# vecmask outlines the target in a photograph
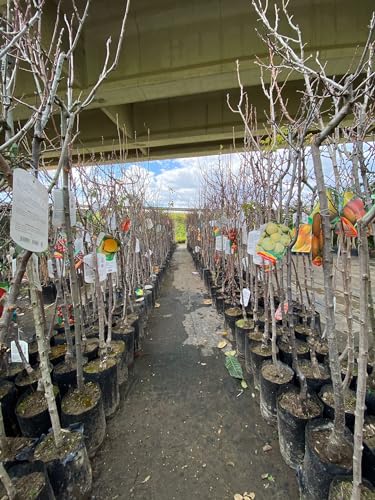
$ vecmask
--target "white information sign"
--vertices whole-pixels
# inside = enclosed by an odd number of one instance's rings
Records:
[[[15,341],[11,341],[11,362],[14,363],[20,363],[22,362],[22,358],[19,352]],[[19,340],[19,344],[27,363],[29,362],[28,345],[27,341]]]
[[[13,194],[12,213],[10,225],[10,235],[14,242],[25,249],[34,252],[40,252],[45,251],[48,247],[48,191],[36,178],[22,169],[15,169],[13,175]]]
[[[135,246],[135,253],[139,253],[140,251],[140,244],[139,239],[136,239]]]
[[[84,263],[85,283],[95,283],[95,274],[93,258],[93,254],[91,253],[87,255],[83,258]],[[98,253],[97,256],[98,267],[99,277],[99,281],[101,282],[105,281],[107,274],[107,263],[106,258],[104,254]]]

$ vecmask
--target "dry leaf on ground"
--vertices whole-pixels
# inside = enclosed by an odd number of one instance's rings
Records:
[[[222,349],[229,343],[225,340],[221,340],[218,344],[217,347],[220,349]]]

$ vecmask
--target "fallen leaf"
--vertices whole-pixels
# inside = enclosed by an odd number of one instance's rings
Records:
[[[154,305],[155,308],[160,308],[160,304],[159,303],[155,303],[155,307]]]
[[[248,386],[245,380],[241,380],[241,386],[243,389],[247,389],[248,387]]]
[[[235,467],[235,466],[234,462],[230,461],[225,464],[233,467]]]
[[[256,495],[255,496],[255,492],[249,492],[248,495],[247,495],[250,500],[254,500]]]
[[[205,305],[212,305],[212,300],[210,299],[206,299],[204,300],[203,300],[202,304]]]
[[[261,478],[264,479],[268,479],[268,473],[265,473],[261,475]]]
[[[243,496],[242,495],[237,493],[237,494],[234,495],[234,500],[243,500]]]
[[[264,445],[262,449],[263,449],[264,452],[267,452],[272,450],[272,446],[268,444],[267,444],[265,445]]]
[[[228,336],[229,332],[227,331],[222,331],[224,332],[220,332],[223,337],[224,337]]]
[[[225,356],[231,357],[229,356],[234,356],[236,355],[236,351],[234,350],[230,350],[225,352]]]
[[[222,349],[229,343],[225,340],[221,340],[218,344],[217,347],[220,349]]]
[[[141,484],[145,484],[144,483],[148,482],[151,477],[149,474],[141,483]]]
[[[201,364],[200,362],[201,366],[205,366],[208,364],[206,363],[201,362]]]

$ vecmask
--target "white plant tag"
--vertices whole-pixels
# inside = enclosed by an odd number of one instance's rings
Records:
[[[241,240],[243,245],[246,245],[247,243],[248,236],[246,224],[244,223],[242,226],[242,236]]]
[[[107,274],[117,273],[117,261],[116,256],[115,254],[112,260],[106,260],[106,268]]]
[[[54,189],[53,194],[53,208],[52,223],[53,227],[62,227],[65,223],[64,207],[63,194],[63,189]],[[69,206],[71,226],[76,226],[76,202],[74,193],[71,190],[69,193]]]
[[[63,259],[57,259],[55,260],[56,264],[56,268],[58,277],[61,277],[63,273],[62,273],[64,265],[64,263]],[[55,278],[53,270],[53,264],[51,259],[48,259],[47,262],[48,274],[51,279],[53,279]]]
[[[15,169],[13,175],[13,193],[12,212],[10,226],[10,235],[14,242],[25,249],[34,252],[40,252],[45,251],[48,247],[48,191],[36,178],[22,169]]]
[[[231,254],[231,250],[230,241],[226,236],[223,236],[223,250],[224,250],[226,255],[230,255]]]
[[[135,244],[135,253],[140,253],[140,244],[139,239],[136,239]]]
[[[33,267],[33,280],[34,280],[31,284],[33,287],[39,291],[42,291],[42,287],[40,282],[39,271],[39,259],[37,255],[33,254],[31,258],[30,265],[34,266]]]
[[[93,258],[93,254],[91,253],[87,255],[83,258],[84,263],[85,283],[95,283],[95,274]],[[98,253],[97,256],[98,267],[99,277],[99,281],[101,282],[105,281],[107,274],[107,265],[106,258],[104,254]]]
[[[115,231],[117,228],[116,214],[114,213],[107,217],[107,224],[110,231]]]
[[[18,259],[14,258],[11,263],[13,265],[11,266],[12,272],[12,276],[14,279],[14,277],[16,273],[17,264],[17,260]]]
[[[149,218],[147,218],[146,221],[146,226],[148,230],[151,230],[153,227],[154,226],[152,220]]]
[[[201,249],[200,248],[199,246],[195,246],[194,252],[197,253],[199,253]]]
[[[240,299],[240,303],[246,307],[248,305],[251,294],[250,290],[247,288],[243,288],[242,291]]]
[[[242,257],[242,268],[246,271],[248,269],[249,265],[249,261],[248,257],[244,257],[243,259]]]
[[[14,363],[20,363],[23,361],[19,352],[15,341],[11,341],[11,362]],[[28,344],[26,341],[20,340],[19,339],[19,344],[23,353],[28,364],[29,361]]]
[[[223,251],[223,236],[221,235],[217,236],[216,235],[215,246],[215,250],[218,251]]]

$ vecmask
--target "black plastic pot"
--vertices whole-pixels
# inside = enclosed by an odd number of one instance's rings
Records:
[[[332,421],[325,419],[315,419],[308,422],[305,432],[305,452],[303,464],[297,468],[297,472],[300,488],[300,498],[304,500],[322,500],[328,497],[330,485],[333,479],[337,476],[344,476],[352,473],[352,463],[350,458],[347,465],[339,465],[323,459],[317,452],[315,444],[316,432],[321,435],[320,442],[326,445],[329,434],[333,427]],[[348,430],[347,437],[348,441],[351,442],[351,435]]]
[[[252,341],[249,347],[250,359],[250,363],[252,371],[255,389],[260,390],[260,372],[262,364],[265,361],[271,359],[272,355],[271,354],[271,348],[267,347],[266,349],[262,349],[262,343],[258,342]]]
[[[217,294],[215,298],[215,304],[217,311],[217,312],[222,314],[224,310],[224,300],[225,300],[223,296],[219,294]]]
[[[122,340],[125,342],[126,346],[127,363],[128,369],[132,367],[134,363],[135,335],[135,331],[134,327],[123,327],[120,329],[114,329],[112,332],[112,340]]]
[[[232,334],[234,347],[236,346],[235,327],[235,325],[236,321],[242,318],[242,311],[240,308],[236,307],[227,307],[224,311],[225,322],[226,324],[230,329]]]
[[[333,392],[332,385],[327,384],[323,386],[319,392],[319,396],[322,401],[324,405],[324,417],[333,420],[335,415],[335,408],[323,400],[323,394],[327,391]],[[354,428],[355,417],[354,410],[350,413],[346,407],[345,409],[345,418],[346,426],[351,430],[355,429]],[[355,397],[355,392],[350,389],[347,389],[347,393]]]
[[[77,384],[77,378],[76,363],[73,359],[68,367],[65,361],[64,361],[55,366],[52,375],[53,382],[58,386],[62,398],[66,394],[71,387],[75,387]],[[87,364],[87,358],[83,357],[83,365]]]
[[[51,422],[48,409],[47,404],[43,404],[38,411],[31,415],[24,414],[22,410],[25,399],[30,398],[38,398],[42,399],[44,395],[44,391],[28,391],[21,396],[17,402],[15,413],[22,435],[26,437],[39,437],[50,429],[51,425]],[[58,397],[58,391],[56,387],[57,395]]]
[[[85,381],[90,382],[98,383],[101,389],[102,393],[105,416],[108,417],[112,416],[118,409],[120,400],[118,379],[117,372],[117,360],[114,358],[108,358],[105,362],[101,363],[99,359],[87,363],[83,368]]]
[[[245,360],[246,344],[246,340],[249,330],[253,330],[254,326],[254,322],[251,320],[246,321],[242,319],[236,321],[235,326],[235,330],[236,346],[238,357]]]
[[[279,362],[277,366],[282,375],[278,380],[272,372],[276,369],[271,360],[267,360],[262,363],[260,374],[260,408],[263,418],[270,422],[276,422],[277,416],[277,399],[278,391],[291,383],[294,377],[294,371],[286,364]]]
[[[353,479],[351,475],[346,477],[335,477],[331,483],[329,491],[328,500],[345,500],[351,498],[352,487],[352,483]],[[361,497],[368,500],[375,498],[375,490],[373,486],[368,481],[364,480],[361,486]]]
[[[88,361],[91,361],[97,358],[99,349],[99,340],[95,338],[91,338],[86,340],[86,341],[82,346],[82,353]]]
[[[0,380],[0,394],[1,408],[6,436],[17,436],[19,433],[19,431],[15,414],[15,407],[17,399],[17,391],[14,383],[10,381],[6,380]]]
[[[36,390],[38,384],[38,380],[40,377],[40,371],[38,367],[34,365],[34,373],[29,376],[25,370],[19,373],[15,379],[15,384],[18,392],[21,394],[30,390]]]
[[[287,340],[280,338],[278,341],[280,360],[284,363],[291,367],[292,367],[293,363],[292,348],[291,343]],[[300,359],[309,359],[310,353],[309,347],[307,343],[296,339],[297,357]]]
[[[375,391],[372,389],[368,389],[366,393],[366,403],[367,411],[369,415],[375,415]]]
[[[311,376],[311,370],[310,372],[311,365],[311,361],[302,359],[300,362],[300,368],[302,372],[305,376],[307,385],[310,390],[317,392],[321,389],[323,385],[329,384],[331,380],[330,376],[330,372],[328,367],[322,364],[318,364],[318,366],[320,377],[315,377]]]
[[[107,355],[110,357],[114,357],[117,361],[117,369],[118,382],[120,386],[126,383],[128,379],[128,372],[126,350],[126,346],[124,341],[120,340],[113,340],[111,343],[111,352]]]
[[[362,468],[363,476],[371,482],[375,487],[375,416],[369,414],[365,419],[363,433],[363,447],[362,464]]]
[[[39,359],[38,346],[36,341],[35,341],[28,343],[29,357],[29,364],[32,366],[38,363]]]
[[[102,396],[99,385],[92,382],[85,384],[81,394],[77,388],[71,389],[63,399],[61,406],[61,410],[62,425],[65,427],[80,423],[83,425],[83,433],[87,451],[90,458],[94,456],[104,440],[106,428],[106,423]],[[74,405],[74,409],[72,409],[71,401],[77,398],[82,398],[82,408],[77,404]]]
[[[298,411],[299,391],[295,386],[286,386],[280,390],[277,399],[277,413],[278,431],[280,452],[286,464],[295,470],[303,462],[305,450],[305,428],[308,421],[313,419],[322,417],[323,411],[323,405],[314,392],[308,393],[305,407],[305,411]],[[293,405],[288,405],[290,398],[295,399],[296,403]]]
[[[39,460],[41,460],[46,464],[51,484],[57,500],[83,500],[87,498],[91,490],[92,484],[92,473],[90,464],[82,433],[74,431],[75,434],[79,434],[79,439],[73,448],[63,445],[58,455],[56,452],[56,458],[50,458],[50,453],[45,455],[46,452],[44,448],[46,439],[49,444],[54,437],[50,434],[44,437],[36,448],[34,456]],[[68,433],[64,433],[65,439],[70,435]],[[47,448],[50,448],[50,443]]]
[[[32,462],[22,463],[11,466],[8,471],[10,477],[17,488],[17,482],[22,481],[28,489],[26,492],[30,493],[30,483],[27,487],[27,480],[30,475],[36,473],[42,474],[43,478],[43,481],[39,490],[35,492],[33,489],[32,496],[33,500],[55,500],[55,496],[50,482],[45,464],[41,461],[34,461]],[[25,494],[25,490],[18,495]],[[31,484],[33,484],[32,479],[31,480]]]

